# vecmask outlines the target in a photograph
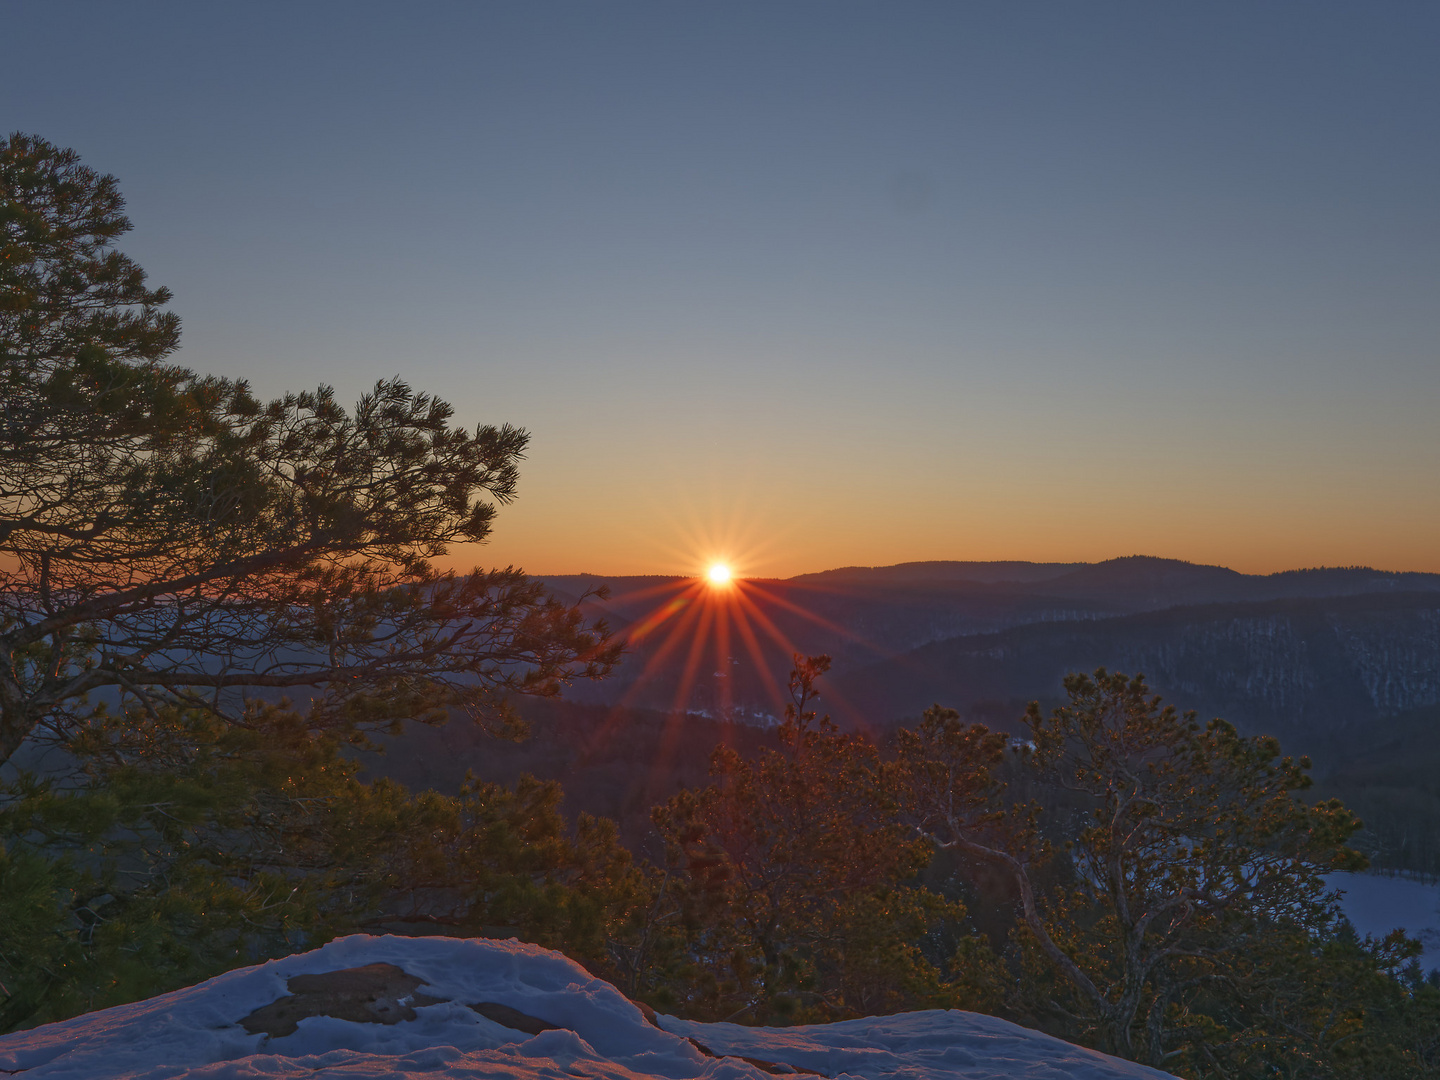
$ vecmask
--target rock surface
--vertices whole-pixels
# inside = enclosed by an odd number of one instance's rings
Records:
[[[376,963],[329,972],[294,976],[286,982],[291,994],[256,1010],[241,1020],[240,1024],[250,1033],[281,1037],[293,1034],[302,1019],[323,1016],[363,1023],[393,1024],[416,1019],[415,1007],[442,1003],[442,999],[417,993],[422,981],[394,964]]]
[[[35,1080],[250,1080],[305,1077],[309,1080],[696,1080],[764,1080],[771,1075],[800,1073],[877,1080],[1160,1080],[1167,1074],[1099,1054],[991,1017],[955,1011],[931,1011],[805,1027],[770,1029],[694,1023],[660,1015],[657,1027],[623,994],[559,954],[517,941],[353,936],[310,952],[223,974],[195,987],[0,1038],[0,1072]]]

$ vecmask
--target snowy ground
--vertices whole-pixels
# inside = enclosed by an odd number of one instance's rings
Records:
[[[1156,1080],[1169,1075],[1099,1054],[1000,1020],[971,1013],[933,1011],[790,1029],[762,1029],[659,1018],[662,1031],[616,990],[557,953],[512,941],[353,936],[312,952],[229,973],[176,993],[0,1038],[0,1074],[18,1074],[28,1080],[159,1080],[177,1077],[216,1080],[305,1077],[315,1080],[401,1080],[594,1078],[598,1080],[760,1080],[787,1065],[828,1076],[884,1080]],[[374,964],[393,964],[424,982],[419,991],[394,1003],[415,1017],[390,1024],[308,1016],[289,1035],[250,1034],[240,1022],[296,990],[287,981],[299,975],[338,971]],[[506,1007],[557,1027],[533,1036],[484,1017],[468,1006],[476,1002]],[[742,1060],[742,1056],[770,1063],[768,1069]]]
[[[1426,949],[1420,961],[1426,972],[1440,967],[1440,884],[1428,884],[1409,878],[1367,874],[1338,873],[1327,876],[1329,886],[1343,891],[1341,907],[1359,934],[1381,937],[1397,928],[1404,928],[1409,936],[1420,939]]]

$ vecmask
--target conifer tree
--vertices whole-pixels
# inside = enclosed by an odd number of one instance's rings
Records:
[[[470,781],[457,795],[410,791],[388,779],[364,780],[340,737],[310,732],[305,715],[268,707],[242,727],[207,712],[167,710],[157,717],[110,717],[91,724],[67,744],[78,770],[62,783],[28,778],[0,788],[0,1032],[161,993],[263,958],[288,954],[350,932],[439,932],[465,937],[500,931],[559,949],[604,973],[608,939],[628,916],[641,885],[612,823],[582,815],[573,828],[561,817],[559,786],[522,776],[511,787]]]
[[[982,970],[951,981],[939,964],[952,956],[925,956],[920,943],[941,925],[963,921],[964,908],[907,884],[929,860],[927,846],[900,825],[879,751],[867,737],[840,733],[829,717],[815,718],[816,681],[829,667],[829,657],[797,658],[789,686],[793,697],[779,731],[781,747],[747,759],[724,745],[712,755],[712,786],[682,793],[655,811],[654,819],[666,843],[666,882],[690,966],[671,981],[668,1005],[705,1018],[761,1022],[833,1019],[912,1008],[978,1003]],[[968,938],[962,945],[974,966],[984,969],[987,958],[980,942]]]
[[[514,568],[456,576],[431,565],[454,544],[484,541],[499,505],[513,499],[527,433],[509,426],[453,427],[451,406],[396,379],[381,382],[348,411],[327,387],[261,403],[242,381],[199,376],[164,359],[178,346],[179,322],[164,309],[170,293],[147,287],[144,272],[112,245],[130,227],[116,183],[41,139],[16,133],[0,146],[0,713],[0,763],[33,735],[63,735],[85,722],[97,690],[152,718],[171,705],[244,719],[249,693],[309,695],[311,727],[334,729],[463,711],[486,723],[504,723],[510,692],[553,694],[568,678],[604,676],[619,654],[604,632]]]
[[[1005,869],[1017,889],[1023,938],[1030,953],[1025,976],[1032,1000],[1069,1019],[1068,1035],[1092,1040],[1109,1052],[1159,1066],[1243,1035],[1205,1011],[1238,984],[1234,973],[1257,963],[1278,934],[1316,949],[1333,924],[1333,902],[1322,877],[1327,871],[1363,867],[1364,859],[1345,845],[1360,823],[1336,800],[1305,803],[1308,761],[1281,757],[1276,739],[1242,737],[1222,719],[1203,725],[1150,695],[1143,680],[1101,671],[1066,677],[1067,704],[1046,715],[1033,703],[1025,717],[1028,739],[1017,753],[1019,770],[1063,796],[1074,817],[1048,824],[1073,870],[1071,886],[1043,893],[1036,885],[1035,866],[1057,853],[1047,839],[1038,807],[1009,805],[996,775],[1006,742],[978,725],[963,725],[954,711],[934,708],[917,731],[901,733],[899,751],[911,822],[937,845]],[[1264,993],[1258,979],[1251,986],[1258,1000]]]

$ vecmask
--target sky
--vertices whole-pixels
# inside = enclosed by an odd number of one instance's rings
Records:
[[[692,573],[718,558],[753,576],[930,559],[1096,560],[1138,552],[1263,572],[1328,564],[1440,572],[1440,8],[1432,3],[558,3],[93,3],[4,0],[0,126],[39,134],[120,179],[134,228],[120,246],[172,292],[185,329],[179,363],[249,381],[263,397],[329,383],[348,401],[395,374],[454,404],[457,423],[517,423],[533,434],[519,489],[486,545],[454,552],[458,565],[517,565],[536,573]]]

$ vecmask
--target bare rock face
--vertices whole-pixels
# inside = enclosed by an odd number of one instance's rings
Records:
[[[466,1006],[480,1015],[502,1026],[533,1036],[547,1030],[557,1030],[558,1026],[529,1015],[504,1004],[491,1002],[480,1002]]]
[[[637,1007],[648,1024],[653,1027],[657,1028],[661,1027],[655,1010],[649,1005],[641,1001],[631,998],[631,1003]]]
[[[292,994],[256,1010],[239,1022],[249,1033],[280,1037],[296,1033],[300,1020],[317,1015],[357,1022],[391,1025],[416,1018],[415,1008],[441,1003],[449,999],[433,997],[417,992],[423,981],[393,964],[379,963],[325,973],[296,975],[286,982]],[[553,1029],[557,1026],[500,1003],[482,1002],[466,1006],[497,1024],[530,1035]]]
[[[239,1022],[250,1033],[281,1037],[296,1033],[300,1020],[321,1015],[354,1022],[391,1025],[416,1018],[415,1008],[448,1001],[417,992],[423,981],[391,963],[375,963],[367,965],[317,974],[301,974],[286,981],[291,994],[252,1012]],[[558,1026],[498,1002],[477,1002],[466,1006],[480,1015],[504,1027],[533,1036]],[[740,1059],[768,1073],[822,1075],[808,1070],[749,1057]],[[707,1057],[722,1057],[691,1037],[687,1041]],[[641,1009],[648,1022],[660,1027],[652,1009],[642,1005]]]
[[[441,1003],[444,999],[417,993],[422,981],[394,964],[377,963],[327,973],[298,975],[287,981],[291,994],[255,1011],[239,1022],[251,1034],[263,1033],[276,1037],[294,1034],[301,1020],[313,1016],[328,1016],[345,1020],[391,1025],[416,1018],[414,1007]]]
[[[692,1037],[686,1036],[686,1040],[704,1056],[712,1058],[735,1057],[765,1072],[776,1075],[790,1075],[801,1074],[821,1077],[825,1080],[832,1080],[827,1075],[800,1067],[742,1055],[720,1055],[703,1043]]]

